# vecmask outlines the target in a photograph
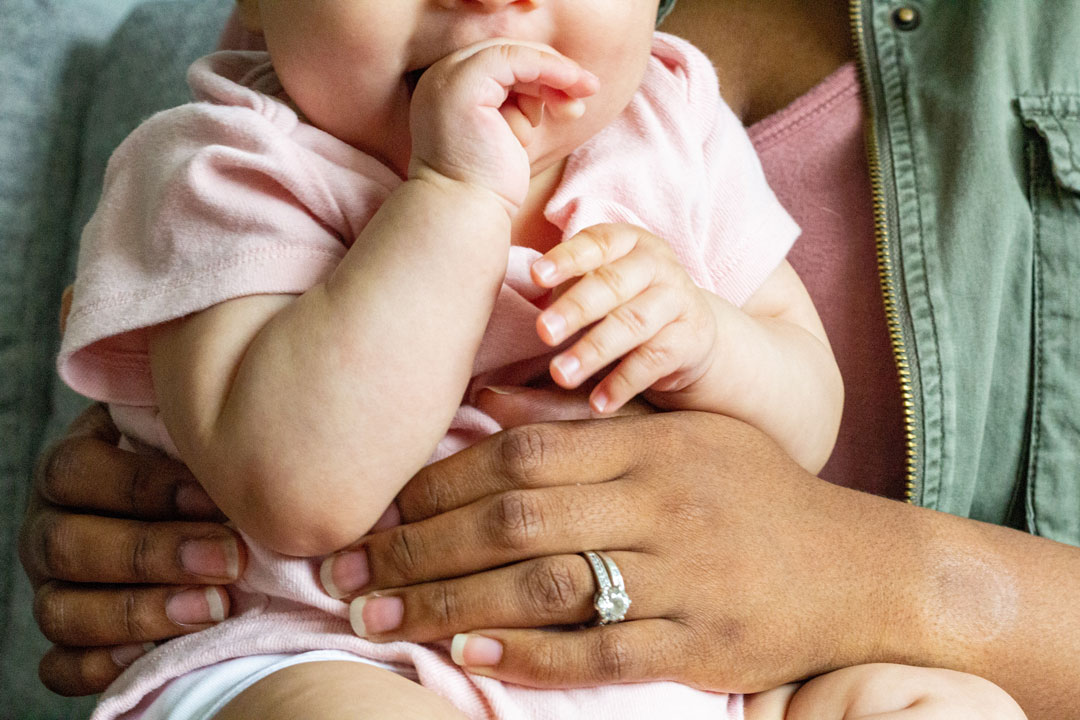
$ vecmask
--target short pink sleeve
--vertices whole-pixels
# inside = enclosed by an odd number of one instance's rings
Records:
[[[759,160],[742,124],[720,97],[716,76],[709,60],[692,45],[672,36],[656,33],[652,57],[640,90],[621,116],[572,155],[567,164],[562,183],[546,209],[550,220],[563,230],[564,238],[598,223],[623,222],[644,227],[667,241],[695,283],[741,307],[781,262],[800,232],[767,184]]]
[[[388,194],[397,177],[388,171],[375,179],[364,174],[366,156],[326,141],[303,142],[306,133],[320,132],[302,124],[284,104],[252,92],[253,101],[237,106],[198,102],[158,114],[139,127],[116,151],[109,164],[99,206],[83,233],[74,298],[58,360],[59,373],[76,391],[96,399],[128,405],[154,405],[148,358],[147,329],[234,298],[255,294],[300,294],[329,276],[344,255],[349,244]]]

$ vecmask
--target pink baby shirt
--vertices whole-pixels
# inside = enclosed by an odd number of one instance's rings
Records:
[[[147,329],[233,298],[258,293],[299,294],[325,280],[382,202],[403,181],[373,158],[302,121],[290,106],[263,52],[222,52],[194,63],[188,75],[196,102],[152,116],[119,147],[109,165],[102,199],[83,236],[72,308],[58,361],[60,375],[77,391],[110,404],[121,430],[138,442],[176,453],[157,412],[147,353]],[[695,283],[741,305],[781,261],[799,232],[767,185],[745,130],[720,98],[710,60],[683,40],[657,33],[643,85],[628,107],[614,122],[572,154],[545,215],[567,238],[596,223],[621,221],[648,228],[669,242]],[[450,700],[471,718],[678,717],[740,718],[741,698],[698,691],[670,682],[552,691],[525,688],[467,674],[450,661],[445,646],[407,643],[373,644],[350,633],[347,605],[324,595],[317,580],[317,560],[280,556],[246,539],[252,548],[246,575],[232,588],[235,615],[209,630],[173,640],[135,662],[110,688],[95,711],[94,720],[136,715],[171,678],[233,657],[337,648],[379,661],[413,667],[422,683]],[[473,386],[522,383],[541,376],[552,351],[535,336],[536,300],[544,292],[532,283],[528,271],[538,252],[512,246],[505,280],[474,365]],[[466,403],[433,458],[443,457],[500,428],[492,419]]]

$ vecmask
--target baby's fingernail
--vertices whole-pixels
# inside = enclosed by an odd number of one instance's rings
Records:
[[[532,267],[533,271],[538,279],[545,282],[554,277],[557,269],[555,263],[545,259],[541,259],[534,263]]]
[[[451,658],[458,666],[475,667],[482,667],[495,666],[500,662],[503,652],[503,646],[498,640],[478,635],[461,633],[454,636],[451,647]]]
[[[183,482],[177,488],[175,498],[176,509],[183,515],[193,517],[202,517],[213,516],[218,512],[218,508],[206,492],[197,482]]]
[[[586,106],[583,100],[579,99],[572,99],[565,104],[562,111],[567,118],[572,119],[579,119],[585,114]]]
[[[597,413],[604,413],[610,401],[606,393],[599,391],[593,394],[592,401],[593,407]]]
[[[540,314],[540,321],[553,341],[559,341],[563,336],[566,330],[566,321],[562,316],[556,313],[548,312]]]
[[[179,551],[180,561],[183,568],[192,574],[229,580],[236,579],[239,573],[239,561],[238,550],[235,538],[224,538],[191,540],[182,544]]]
[[[147,643],[126,645],[115,647],[110,651],[110,655],[114,663],[120,667],[128,667],[136,660],[155,648],[156,646],[152,641]]]
[[[553,359],[552,363],[558,370],[565,380],[572,381],[574,376],[580,367],[580,361],[575,357],[571,355],[560,355]]]
[[[341,553],[330,557],[323,561],[320,570],[320,579],[327,594],[336,599],[341,599],[362,589],[369,581],[370,577],[366,551],[362,549],[358,551]]]
[[[398,597],[387,597],[372,595],[355,599],[350,605],[350,622],[355,634],[362,637],[388,632],[397,628],[401,625],[404,613],[404,608],[402,599]]]
[[[220,622],[225,619],[225,607],[217,587],[208,587],[206,588],[185,590],[170,597],[166,603],[166,616],[177,625],[195,625]]]

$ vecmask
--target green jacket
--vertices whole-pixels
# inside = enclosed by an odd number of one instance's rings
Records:
[[[1080,545],[1080,3],[1073,0],[920,0],[901,10],[895,2],[852,0],[852,19],[870,106],[868,141],[874,183],[883,289],[906,394],[910,492],[913,502],[950,513],[1021,528],[1063,542]]]

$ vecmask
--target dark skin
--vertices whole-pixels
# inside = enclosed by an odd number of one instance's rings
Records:
[[[503,642],[502,660],[484,673],[540,687],[664,678],[712,689],[754,692],[858,663],[889,662],[955,669],[986,677],[1008,690],[1032,718],[1073,718],[1080,696],[1074,660],[1080,650],[1080,550],[1017,532],[848,491],[807,475],[760,432],[726,418],[690,412],[568,424],[545,424],[504,432],[421,472],[403,491],[398,506],[406,526],[372,535],[360,547],[371,568],[365,592],[380,589],[403,604],[403,624],[374,638],[424,640],[473,631]],[[164,604],[177,591],[226,579],[194,574],[180,567],[181,544],[192,537],[233,538],[221,525],[127,521],[119,518],[192,519],[176,510],[176,487],[191,487],[187,472],[165,461],[136,460],[115,448],[114,434],[98,413],[83,420],[97,430],[63,440],[37,476],[36,498],[22,532],[22,559],[37,588],[38,621],[56,646],[41,662],[42,680],[66,695],[99,691],[120,672],[113,649],[198,629],[169,621]],[[681,0],[664,29],[680,33],[710,53],[719,66],[724,97],[748,124],[785,106],[852,56],[846,4],[774,0]],[[592,577],[577,551],[608,548],[622,569],[633,598],[629,622],[577,633],[552,634],[528,629],[542,624],[583,622],[591,616]],[[485,394],[486,408],[510,426],[535,397]],[[581,417],[584,406],[569,399],[552,419]],[[99,510],[115,517],[105,520],[86,515]],[[92,579],[112,585],[79,586]]]

